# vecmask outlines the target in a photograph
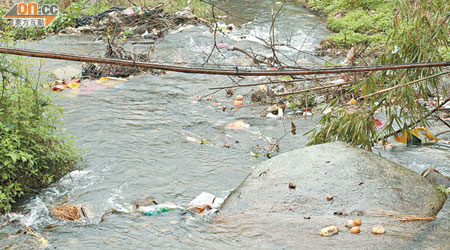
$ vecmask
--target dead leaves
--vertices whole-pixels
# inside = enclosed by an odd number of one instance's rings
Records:
[[[79,212],[79,207],[72,205],[68,204],[70,205],[57,206],[53,207],[52,210],[53,214],[58,218],[62,220],[72,221],[79,220],[81,217],[80,210]]]
[[[291,124],[291,133],[294,135],[296,135],[296,127],[294,123],[292,121]]]

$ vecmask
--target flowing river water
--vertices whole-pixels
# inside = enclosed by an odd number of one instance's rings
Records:
[[[250,152],[257,144],[262,149],[269,139],[273,142],[290,129],[291,119],[280,120],[259,117],[264,107],[253,106],[231,111],[231,99],[221,92],[215,95],[216,99],[228,108],[225,112],[213,102],[199,101],[197,97],[209,93],[208,87],[230,85],[230,79],[222,76],[193,75],[169,72],[162,75],[141,75],[89,94],[62,98],[58,96],[54,101],[65,110],[64,130],[75,136],[76,145],[83,150],[80,168],[50,187],[25,201],[20,207],[24,214],[10,214],[5,217],[22,219],[49,241],[49,249],[84,249],[193,248],[213,248],[252,247],[243,242],[236,242],[235,237],[239,232],[239,228],[221,228],[220,224],[211,224],[209,219],[183,211],[171,211],[162,215],[147,216],[137,213],[107,214],[101,222],[102,214],[111,209],[124,210],[136,201],[145,198],[150,198],[160,202],[171,202],[184,206],[202,192],[208,192],[222,198],[239,185],[257,163],[268,158],[251,156]],[[156,45],[154,58],[161,61],[174,62],[203,63],[212,47],[213,34],[203,26],[195,26],[169,35]],[[293,4],[286,4],[276,23],[277,36],[281,39],[291,37],[291,44],[311,52],[317,44],[330,33],[316,16]],[[249,35],[254,38],[239,42],[220,36],[220,42],[233,43],[264,51],[256,37],[267,37],[270,29],[270,18],[272,7],[276,11],[280,4],[266,0],[248,2],[235,0],[226,2],[224,6],[240,15],[253,20],[234,32],[234,36]],[[36,49],[79,54],[102,55],[104,48],[103,43],[93,42],[91,37],[79,36],[54,36],[26,46]],[[0,245],[8,246],[12,249],[39,248],[38,244],[31,242],[29,236],[15,233],[24,227],[20,221],[3,228],[0,232]],[[63,222],[51,216],[51,207],[65,202],[86,207],[90,222]],[[283,138],[280,148],[281,153],[304,145],[308,139],[300,134],[315,127],[314,120],[298,117],[291,120],[296,124],[299,136],[288,135]],[[221,65],[243,57],[235,52],[226,52],[223,59],[220,54],[212,57]],[[225,125],[241,119],[250,125],[246,130],[226,130]],[[48,60],[42,69],[48,70],[71,64],[63,61]],[[186,137],[205,139],[209,144],[202,144],[189,141]],[[433,166],[435,160],[429,160],[424,167]],[[147,45],[132,45],[142,50]],[[446,153],[442,153],[438,158],[447,159]],[[244,95],[249,90],[237,90]]]

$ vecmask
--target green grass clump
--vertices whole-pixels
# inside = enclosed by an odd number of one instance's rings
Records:
[[[341,18],[333,18],[337,13],[329,15],[328,28],[336,32],[344,31],[349,30],[360,33],[371,34],[382,32],[391,31],[391,19],[392,17],[390,11],[376,12],[372,12],[364,10],[356,10],[347,14]]]
[[[319,11],[324,11],[328,13],[339,11],[351,11],[361,9],[372,10],[377,9],[391,3],[393,1],[385,0],[302,0],[306,2],[311,9]]]
[[[360,44],[380,44],[385,42],[387,34],[391,31],[392,21],[394,14],[394,10],[392,1],[376,0],[328,0],[324,1],[312,0],[304,0],[311,9],[325,12],[327,15],[327,27],[336,33],[326,38],[323,44],[325,48],[348,48]]]
[[[337,33],[330,36],[321,43],[326,48],[350,48],[357,44],[380,44],[385,42],[386,38],[385,34],[379,33],[371,35],[358,33],[353,31],[344,31]]]

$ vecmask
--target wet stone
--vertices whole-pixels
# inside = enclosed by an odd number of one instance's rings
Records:
[[[228,198],[224,203],[213,223],[221,228],[226,227],[236,230],[237,241],[244,241],[253,247],[272,248],[296,248],[308,244],[309,248],[320,249],[330,248],[337,249],[346,249],[353,248],[357,236],[358,248],[372,249],[374,245],[381,249],[396,249],[413,243],[417,233],[428,228],[429,221],[400,222],[399,218],[384,215],[387,213],[400,215],[435,216],[445,203],[445,196],[423,177],[412,171],[370,152],[340,142],[336,142],[297,149],[277,156],[260,164]],[[319,233],[322,228],[332,225],[345,225],[346,220],[359,218],[364,222],[359,235],[352,234],[349,228],[345,228],[337,235],[327,238],[321,237]],[[386,229],[386,233],[382,235],[371,234],[371,228],[380,224]],[[292,192],[286,187],[290,182],[296,183],[298,187],[296,192]],[[333,203],[323,198],[330,193],[334,195]],[[304,219],[305,214],[311,217],[307,220]],[[361,182],[365,185],[354,185]],[[448,239],[448,231],[444,232]],[[341,215],[337,215],[337,210]]]
[[[58,68],[52,71],[50,75],[57,80],[68,80],[81,76],[81,66],[71,65],[70,66],[66,66],[64,67]]]
[[[414,237],[414,241],[404,249],[447,249],[450,245],[450,235],[449,231],[450,225],[450,201],[447,201],[443,208],[439,213],[436,220],[429,223],[424,231],[417,233]]]

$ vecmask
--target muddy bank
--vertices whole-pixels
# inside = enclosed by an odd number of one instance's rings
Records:
[[[247,237],[252,239],[251,243],[263,248],[287,248],[313,246],[319,249],[330,247],[342,249],[355,248],[397,248],[402,244],[410,244],[415,238],[414,234],[427,228],[427,222],[416,221],[401,223],[400,220],[410,218],[403,215],[413,215],[423,217],[434,217],[445,203],[445,197],[426,180],[414,172],[371,153],[350,146],[339,142],[298,149],[278,156],[260,164],[232,194],[225,202],[216,219],[214,224],[226,228],[232,227],[241,232],[238,237]],[[362,222],[360,235],[353,235],[344,227],[346,220],[360,218]],[[331,224],[341,229],[338,234],[328,238],[319,235],[320,229]],[[385,235],[373,235],[370,231],[374,225],[382,225],[386,230]]]

